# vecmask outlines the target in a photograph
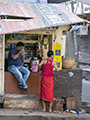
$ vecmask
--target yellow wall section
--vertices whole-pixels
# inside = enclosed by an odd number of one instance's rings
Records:
[[[61,62],[62,54],[62,44],[54,44],[54,59],[59,69],[61,69],[62,65],[61,63],[63,62]]]
[[[53,42],[52,49],[54,52],[54,45],[55,43],[62,44],[62,32],[65,31],[69,30],[70,29],[70,25],[62,25],[64,26],[59,26],[58,29],[54,30],[56,31],[52,33],[54,34],[51,36],[53,36],[53,40],[55,40],[55,42],[51,41]],[[56,35],[56,39],[54,39],[55,37]]]

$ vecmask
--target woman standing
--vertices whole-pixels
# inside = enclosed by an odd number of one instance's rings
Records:
[[[54,80],[55,79],[56,79],[57,76],[59,72],[58,68],[55,61],[53,60],[54,56],[54,55],[53,51],[48,51],[47,55],[48,57],[48,59],[46,59],[42,60],[40,64],[39,65],[39,74],[41,71],[40,70],[42,65],[44,65],[43,68],[42,72],[41,85],[40,98],[40,102],[42,102],[43,108],[44,109],[40,109],[41,112],[45,112],[46,110],[46,106],[45,101],[51,102],[50,103],[49,108],[49,112],[52,112],[52,106],[54,98]],[[53,69],[54,66],[56,70],[56,73],[55,78],[54,78]]]

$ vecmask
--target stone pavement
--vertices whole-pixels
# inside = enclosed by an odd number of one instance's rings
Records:
[[[12,109],[0,108],[0,118],[3,117],[8,119],[6,120],[8,120],[9,117],[14,117],[12,118],[16,117],[14,118],[24,117],[22,118],[27,117],[29,117],[29,120],[33,117],[34,118],[30,120],[37,120],[35,119],[40,120],[40,118],[40,117],[43,118],[48,118],[50,119],[45,119],[46,120],[53,120],[57,119],[61,120],[59,119],[64,118],[64,120],[68,120],[72,119],[70,120],[74,120],[77,119],[76,120],[80,119],[78,120],[90,120],[90,114],[83,113],[79,115],[78,114],[70,113],[62,112],[64,113],[59,113],[51,112],[53,113],[43,112],[39,112],[39,110],[24,109]],[[69,119],[65,119],[67,118],[71,118]],[[41,119],[41,120],[45,120],[43,119]],[[76,118],[75,119],[74,119],[72,118]],[[1,119],[4,120],[6,119]]]

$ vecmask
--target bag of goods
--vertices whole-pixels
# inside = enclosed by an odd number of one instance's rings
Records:
[[[76,61],[75,59],[66,58],[62,58],[62,68],[65,69],[70,69],[75,65]]]

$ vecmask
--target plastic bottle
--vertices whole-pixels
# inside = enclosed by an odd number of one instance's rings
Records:
[[[75,114],[78,113],[74,110],[70,110],[70,112]]]
[[[76,110],[77,115],[78,114],[81,114],[83,112],[79,111]]]

